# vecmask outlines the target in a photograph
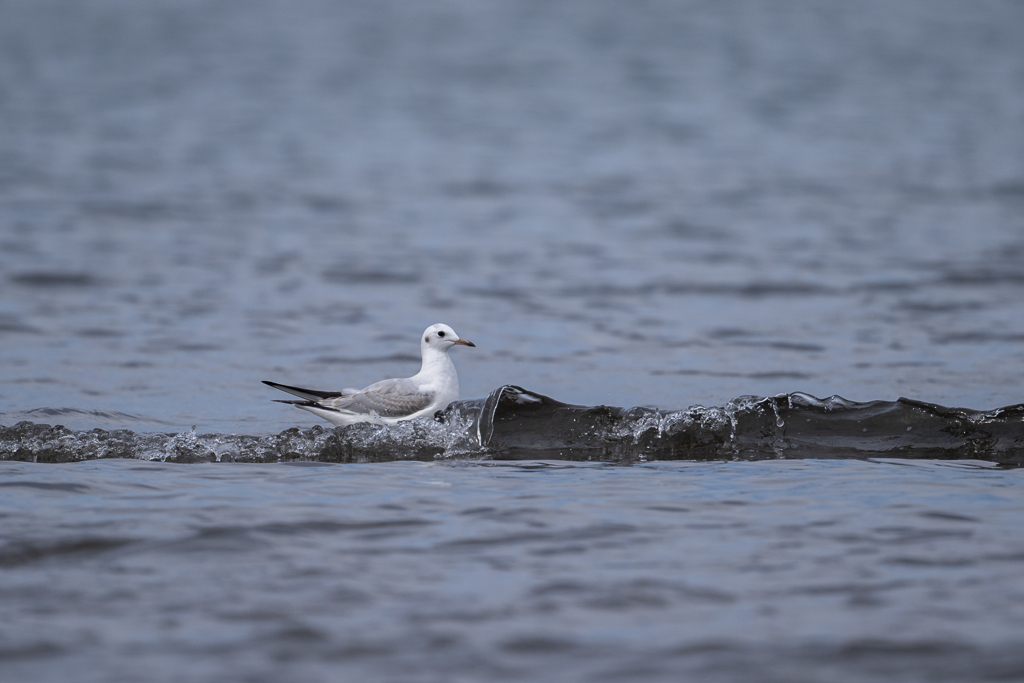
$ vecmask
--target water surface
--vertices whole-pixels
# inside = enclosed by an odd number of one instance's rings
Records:
[[[24,681],[718,681],[990,681],[1024,679],[1020,462],[1024,445],[1024,4],[1010,0],[800,1],[402,1],[6,0],[0,4],[0,679]],[[455,351],[464,398],[438,421],[333,432],[306,413],[278,404],[261,380],[332,390],[415,373],[419,331],[444,321],[478,346]]]
[[[1024,7],[1015,2],[660,2],[339,2],[320,0],[251,3],[11,0],[0,8],[0,421],[55,422],[26,412],[40,408],[101,411],[66,426],[164,430],[164,422],[211,432],[271,433],[317,420],[273,404],[262,379],[332,390],[416,372],[418,332],[441,320],[479,345],[456,355],[464,397],[478,400],[503,384],[516,384],[572,404],[683,408],[797,391],[862,401],[909,399],[984,410],[1020,403],[1024,377],[1024,134]]]
[[[6,518],[0,561],[4,599],[0,603],[0,670],[8,680],[61,681],[181,680],[612,681],[700,679],[718,681],[964,681],[1011,680],[1023,676],[1024,564],[1022,473],[976,462],[844,461],[661,463],[628,467],[536,461],[522,464],[182,465],[113,460],[61,465],[2,463],[0,511]]]

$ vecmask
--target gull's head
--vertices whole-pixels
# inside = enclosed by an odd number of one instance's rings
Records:
[[[459,345],[475,347],[475,344],[470,341],[460,338],[457,334],[450,326],[438,323],[430,326],[424,332],[421,339],[421,347],[424,351],[429,348],[444,352],[446,352],[455,345]]]

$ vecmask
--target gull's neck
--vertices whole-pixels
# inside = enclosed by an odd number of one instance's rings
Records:
[[[422,362],[421,369],[418,376],[422,378],[429,376],[435,378],[454,378],[457,387],[457,376],[455,367],[450,358],[447,351],[443,351],[434,347],[424,344],[421,349],[422,357]]]
[[[458,400],[460,393],[458,377],[455,367],[448,354],[447,350],[441,350],[424,342],[421,346],[422,362],[421,370],[415,378],[424,388],[430,387],[434,393],[436,406],[443,408],[452,402]]]

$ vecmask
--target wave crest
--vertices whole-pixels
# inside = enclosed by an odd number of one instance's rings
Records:
[[[742,396],[721,407],[693,406],[682,411],[570,405],[510,384],[493,391],[486,399],[457,402],[433,419],[419,419],[390,426],[364,423],[341,428],[293,428],[271,436],[196,434],[195,429],[175,434],[148,434],[122,430],[73,431],[63,427],[24,421],[0,430],[0,459],[45,462],[63,462],[109,458],[128,458],[180,462],[274,462],[296,460],[331,462],[372,462],[447,458],[587,460],[626,463],[653,460],[698,460],[800,458],[871,458],[978,459],[1010,465],[1024,464],[1024,404],[985,412],[947,407],[906,399],[858,403],[836,396],[821,399],[800,392],[769,397]]]

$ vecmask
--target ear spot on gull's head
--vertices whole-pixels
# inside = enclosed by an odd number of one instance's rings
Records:
[[[430,342],[430,337],[428,336],[424,338],[424,341],[428,343]]]

